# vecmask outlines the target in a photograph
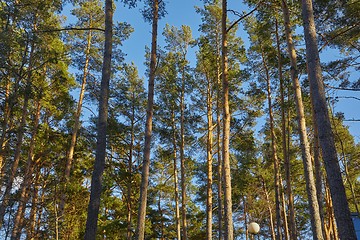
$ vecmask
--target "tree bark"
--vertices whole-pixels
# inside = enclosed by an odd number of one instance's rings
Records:
[[[304,173],[306,182],[306,186],[309,204],[310,212],[310,216],[313,234],[313,238],[319,240],[323,239],[322,231],[322,227],[320,214],[315,182],[311,157],[310,150],[310,145],[308,141],[305,120],[304,109],[302,99],[301,89],[298,77],[297,65],[295,48],[293,43],[290,25],[290,21],[289,10],[286,3],[286,0],[282,0],[282,7],[284,19],[284,23],[289,56],[291,65],[291,77],[293,82],[293,86],[295,94],[295,99],[297,111],[300,139],[304,169]]]
[[[153,110],[154,94],[154,86],[156,66],[157,36],[158,21],[159,1],[155,0],[153,2],[152,37],[151,51],[150,68],[150,72],[148,86],[148,94],[147,111],[146,118],[145,135],[144,152],[141,183],[140,191],[139,206],[137,223],[136,234],[136,239],[140,240],[144,240],[145,230],[145,221],[147,201],[147,193],[149,176],[150,158],[151,145],[152,125]]]
[[[262,58],[262,62],[265,70],[266,76],[267,90],[267,94],[269,114],[269,119],[271,139],[271,151],[274,168],[274,176],[275,196],[276,228],[277,232],[276,233],[276,239],[278,240],[282,239],[282,232],[281,209],[281,204],[280,197],[281,199],[280,184],[280,175],[279,162],[277,154],[277,146],[276,144],[273,115],[272,103],[271,88],[270,76],[269,72],[262,47],[260,42]]]
[[[230,156],[229,150],[230,130],[230,118],[231,120],[229,105],[229,92],[228,69],[227,42],[227,29],[226,25],[227,21],[227,0],[223,0],[222,3],[222,75],[223,97],[223,140],[222,138],[223,147],[222,145],[224,172],[224,189],[225,201],[224,208],[225,217],[224,221],[225,225],[225,240],[233,240],[234,238],[233,228],[232,209],[232,192],[231,179]]]
[[[31,138],[28,152],[28,156],[26,166],[25,175],[22,183],[20,187],[20,197],[19,204],[14,221],[13,232],[12,230],[11,240],[20,239],[22,225],[24,217],[25,208],[29,198],[29,194],[32,177],[34,170],[34,155],[36,135],[37,135],[40,117],[41,104],[40,103],[41,100],[38,100],[36,110],[34,123],[34,127]]]
[[[212,239],[212,219],[213,211],[212,212],[213,205],[212,207],[213,201],[213,193],[212,189],[213,179],[213,171],[212,167],[213,161],[213,130],[212,103],[211,88],[211,84],[210,79],[207,79],[208,86],[207,87],[207,192],[206,213],[207,213],[206,220],[206,235],[207,239]]]
[[[59,209],[59,216],[61,217],[64,211],[66,200],[66,191],[67,185],[70,179],[70,174],[72,165],[75,146],[76,144],[77,136],[80,126],[80,120],[82,108],[83,101],[84,97],[88,71],[88,67],[90,59],[90,53],[92,33],[90,29],[87,36],[87,45],[85,51],[85,65],[84,63],[82,82],[80,91],[79,98],[77,105],[77,109],[75,113],[74,125],[73,127],[70,145],[68,152],[67,161],[65,166],[64,181],[64,187],[65,191],[62,192]],[[91,22],[89,26],[91,28]]]
[[[105,42],[102,72],[101,89],[99,103],[99,113],[97,127],[97,136],[96,153],[91,185],[90,201],[88,206],[88,210],[85,234],[85,240],[96,240],[96,235],[98,218],[102,186],[102,176],[105,168],[106,150],[107,121],[108,111],[109,84],[111,75],[111,58],[112,52],[113,20],[113,0],[105,0]]]
[[[289,218],[287,218],[286,209],[285,207],[283,208],[284,212],[284,220],[286,216],[285,226],[288,226],[285,231],[286,235],[286,239],[296,239],[296,228],[295,213],[293,201],[291,178],[291,171],[290,157],[288,152],[287,139],[287,134],[290,134],[286,130],[286,116],[285,112],[286,110],[285,99],[284,80],[282,72],[283,70],[281,53],[280,38],[278,30],[278,22],[276,18],[276,38],[277,44],[278,66],[280,87],[281,109],[281,121],[282,143],[283,157],[285,173],[286,189],[286,194],[288,198],[288,204]]]
[[[175,116],[174,111],[172,111],[172,126],[173,136],[172,140],[173,146],[173,172],[174,182],[175,210],[175,218],[176,226],[177,238],[180,239],[181,239],[181,235],[180,218],[179,201],[178,184],[178,178],[177,159],[177,152],[176,135]]]
[[[335,217],[337,223],[338,231],[340,239],[353,240],[357,239],[354,226],[351,217],[348,203],[340,169],[333,135],[327,106],[321,68],[316,36],[316,32],[313,13],[312,2],[311,0],[302,0],[302,14],[306,47],[306,53],[308,76],[310,84],[312,105],[315,113],[315,118],[318,126],[319,138],[320,143],[329,186],[333,202]]]

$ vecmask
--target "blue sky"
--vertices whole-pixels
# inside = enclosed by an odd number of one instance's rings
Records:
[[[129,39],[124,42],[122,50],[127,54],[126,59],[127,62],[134,62],[138,68],[140,76],[146,81],[144,61],[145,61],[145,46],[150,46],[151,40],[151,25],[149,22],[145,22],[139,9],[143,5],[140,3],[138,8],[132,9],[125,7],[118,1],[114,2],[117,6],[114,16],[115,21],[130,23],[134,30]],[[194,39],[199,36],[198,28],[201,21],[200,15],[196,13],[194,6],[200,6],[204,3],[199,0],[165,0],[166,4],[166,9],[168,13],[164,18],[159,21],[158,34],[158,45],[164,46],[164,39],[161,33],[165,25],[168,24],[179,28],[182,25],[187,25],[191,27]],[[353,98],[340,98],[343,97],[353,97],[360,98],[360,92],[338,91],[334,91],[332,96],[336,96],[340,97],[338,103],[334,107],[335,112],[339,111],[345,113],[345,119],[360,119],[360,111],[356,109],[360,102]],[[360,122],[345,121],[345,125],[349,126],[350,132],[355,136],[355,141],[360,142]],[[337,59],[341,57],[339,53],[335,51],[324,51],[321,56],[323,63],[332,59]],[[247,9],[239,0],[229,0],[229,8],[241,12]],[[188,58],[192,65],[195,64],[195,55],[196,49],[189,49]],[[246,45],[248,36],[241,31],[241,27],[240,25],[239,31]],[[359,73],[353,73],[354,77],[359,78]]]

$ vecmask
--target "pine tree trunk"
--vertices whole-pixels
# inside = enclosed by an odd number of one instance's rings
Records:
[[[274,223],[272,209],[271,210],[272,203],[271,203],[269,198],[269,194],[266,187],[265,182],[265,181],[261,175],[260,177],[261,181],[265,197],[265,199],[267,203],[268,207],[269,217],[270,227],[269,225],[271,235],[271,239],[274,240],[276,239],[276,237]]]
[[[84,63],[82,82],[80,91],[79,98],[77,105],[77,109],[74,116],[75,117],[74,122],[69,150],[68,151],[67,161],[65,166],[64,183],[64,187],[65,191],[62,192],[61,197],[59,209],[59,216],[62,216],[64,211],[66,199],[66,189],[70,179],[70,175],[73,159],[74,151],[76,143],[77,136],[80,126],[80,120],[83,102],[84,97],[85,93],[85,88],[87,79],[89,60],[90,62],[90,52],[92,33],[90,29],[87,36],[87,44],[85,52],[86,57],[85,58],[85,65]],[[91,27],[91,24],[88,25]]]
[[[276,143],[274,125],[272,105],[271,89],[271,85],[269,71],[266,62],[263,49],[261,51],[262,57],[262,61],[265,71],[266,74],[267,90],[268,108],[269,112],[269,118],[271,137],[271,145],[272,159],[274,163],[274,177],[275,195],[276,223],[276,227],[277,231],[276,238],[278,240],[282,239],[282,232],[281,209],[281,205],[280,200],[281,196],[280,189],[280,176],[279,161],[277,155],[277,147]]]
[[[35,235],[35,231],[36,223],[38,208],[38,204],[39,182],[41,174],[42,173],[38,172],[36,174],[36,178],[35,183],[33,187],[32,194],[32,200],[30,213],[29,218],[29,225],[27,229],[26,230],[26,239],[29,240],[33,240]]]
[[[127,236],[127,240],[131,240],[132,238],[133,233],[132,228],[132,218],[133,220],[132,211],[133,211],[132,204],[132,194],[133,168],[133,155],[135,140],[135,108],[133,104],[132,108],[131,123],[131,139],[129,153],[128,168],[129,178],[127,185]],[[132,94],[132,99],[135,100],[135,93]]]
[[[217,109],[216,113],[217,119],[216,121],[217,129],[216,143],[217,147],[217,159],[218,185],[217,183],[218,189],[217,197],[218,199],[218,232],[219,236],[218,239],[221,240],[223,239],[223,187],[222,189],[223,183],[223,166],[221,146],[221,113],[220,109],[221,103],[221,81],[220,74],[221,76],[220,63],[221,58],[220,55],[220,49],[217,49],[217,75],[217,90],[216,109]],[[218,47],[221,44],[217,44]]]
[[[20,239],[21,230],[24,217],[25,208],[28,201],[30,188],[32,177],[34,170],[34,154],[36,135],[37,135],[40,117],[41,104],[40,103],[41,100],[38,100],[36,110],[34,123],[34,127],[31,138],[28,153],[28,157],[26,165],[25,175],[22,183],[20,187],[20,197],[19,204],[15,218],[14,223],[13,230],[11,235],[11,239]]]
[[[281,52],[280,39],[278,31],[278,22],[276,18],[276,38],[277,44],[278,66],[280,87],[281,109],[281,123],[282,141],[282,145],[284,164],[286,183],[286,193],[289,200],[288,202],[289,216],[289,220],[285,220],[285,226],[289,226],[285,229],[286,239],[296,239],[296,230],[295,213],[293,201],[292,191],[290,169],[291,171],[290,157],[288,153],[287,139],[286,122],[285,109],[286,111],[285,101],[284,84],[284,80],[282,72],[282,61]],[[284,219],[287,219],[285,206],[283,207],[284,213]]]
[[[10,194],[15,177],[20,159],[21,155],[21,152],[25,130],[27,120],[26,120],[28,113],[28,106],[30,98],[31,93],[32,79],[32,69],[34,49],[34,43],[32,43],[31,50],[29,57],[29,65],[27,77],[26,82],[24,98],[23,103],[21,116],[21,120],[20,124],[18,128],[17,139],[13,161],[7,182],[5,188],[0,206],[0,229],[3,225],[3,222],[6,208],[9,202]],[[36,26],[34,23],[34,27],[36,30]]]
[[[232,193],[231,180],[230,157],[229,149],[230,131],[230,118],[231,120],[229,105],[229,92],[228,69],[227,42],[227,29],[226,25],[227,19],[227,0],[223,0],[222,3],[222,74],[223,96],[223,137],[222,141],[223,143],[222,150],[223,154],[224,176],[224,183],[225,187],[224,189],[225,201],[224,208],[225,217],[224,221],[225,225],[225,240],[233,240],[234,238],[233,228],[232,209]]]
[[[305,120],[304,109],[302,100],[301,91],[298,75],[295,48],[292,39],[290,24],[289,10],[285,1],[286,0],[282,0],[282,7],[284,18],[285,30],[288,48],[288,52],[290,60],[291,66],[291,76],[295,93],[295,99],[297,110],[299,130],[302,153],[302,156],[304,168],[304,173],[306,182],[306,186],[308,197],[310,212],[310,217],[312,226],[313,236],[314,239],[323,239],[322,232],[322,227],[316,188],[310,151],[310,145],[308,141]]]
[[[174,187],[175,215],[176,228],[177,238],[181,240],[181,236],[180,217],[179,202],[178,183],[178,178],[177,159],[177,150],[176,135],[175,116],[174,111],[172,111],[172,126],[173,136],[172,140],[173,146],[173,169],[174,183]]]
[[[186,191],[186,179],[185,158],[185,152],[184,154],[185,148],[185,66],[183,66],[182,75],[182,83],[181,92],[180,107],[181,111],[180,128],[180,150],[181,172],[181,181],[182,205],[181,209],[182,215],[182,238],[183,240],[187,240],[187,230],[186,209],[186,200],[187,196]],[[185,61],[185,57],[184,55],[184,59]]]
[[[0,183],[2,182],[3,174],[4,160],[5,148],[7,143],[6,138],[7,133],[9,129],[8,129],[10,114],[10,106],[9,101],[11,81],[8,77],[5,77],[6,84],[5,93],[3,116],[2,127],[2,132],[0,140]]]
[[[212,220],[213,210],[212,212],[213,194],[212,188],[213,180],[213,172],[212,168],[213,160],[213,128],[212,105],[211,86],[210,79],[208,79],[207,94],[207,192],[206,213],[207,213],[206,220],[206,238],[208,239],[212,239]]]
[[[96,155],[92,177],[90,199],[88,207],[88,212],[85,233],[85,240],[95,240],[96,236],[98,218],[102,186],[102,177],[105,166],[106,152],[107,119],[108,113],[108,107],[109,85],[111,74],[112,37],[113,33],[112,31],[113,21],[113,0],[105,0],[105,47],[102,71],[102,75],[99,105],[99,113],[97,127],[97,134]]]
[[[158,0],[154,0],[153,3],[152,36],[151,52],[150,67],[150,71],[148,87],[148,95],[147,110],[146,119],[145,134],[144,153],[141,182],[139,203],[138,218],[137,220],[136,237],[137,240],[143,240],[145,233],[145,221],[147,201],[147,193],[149,176],[150,158],[151,145],[152,125],[153,110],[154,94],[154,86],[156,65],[157,37],[158,20],[159,2]]]
[[[316,121],[318,126],[319,138],[320,143],[329,186],[333,202],[335,217],[337,223],[338,231],[340,239],[353,240],[357,239],[354,226],[351,217],[348,203],[340,169],[333,135],[327,106],[321,68],[316,36],[316,32],[313,13],[312,2],[311,0],[302,0],[302,12],[306,50],[307,66],[311,92],[311,97]]]

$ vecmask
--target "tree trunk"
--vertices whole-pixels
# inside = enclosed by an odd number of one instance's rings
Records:
[[[146,118],[144,152],[141,183],[139,203],[138,218],[137,220],[136,237],[137,240],[143,240],[145,233],[145,221],[147,201],[147,192],[149,175],[150,159],[151,142],[152,128],[153,106],[154,98],[154,86],[156,66],[157,37],[158,20],[159,2],[158,0],[154,0],[153,3],[152,36],[151,52],[150,67],[150,72],[148,86],[148,94],[147,111]]]
[[[299,130],[301,146],[303,163],[304,167],[304,173],[306,182],[306,186],[308,197],[310,212],[310,217],[312,226],[313,236],[314,239],[323,239],[322,232],[322,227],[317,195],[312,163],[310,151],[310,145],[308,141],[305,120],[304,109],[302,100],[301,91],[298,75],[295,48],[293,43],[290,25],[290,21],[289,10],[285,1],[286,0],[282,0],[282,7],[284,19],[285,30],[288,48],[288,52],[290,60],[291,66],[291,76],[295,93],[295,99],[297,110]]]
[[[308,76],[310,84],[312,102],[316,121],[318,126],[319,138],[320,143],[329,186],[333,202],[335,217],[337,224],[340,239],[353,240],[357,239],[354,226],[351,217],[341,173],[339,163],[337,158],[337,154],[329,116],[326,100],[319,55],[318,50],[312,4],[312,0],[302,0],[302,12],[306,49],[306,53]]]
[[[26,230],[26,238],[27,240],[31,240],[35,239],[35,231],[36,223],[38,208],[38,204],[39,182],[41,174],[42,173],[38,172],[36,174],[36,178],[35,183],[33,187],[32,194],[32,198],[31,209],[29,217],[29,225],[27,229]]]
[[[22,183],[20,187],[20,197],[19,204],[15,218],[14,223],[13,230],[11,235],[11,239],[20,239],[22,225],[24,218],[24,214],[26,205],[28,201],[30,188],[31,184],[32,177],[34,170],[34,154],[36,135],[37,135],[40,117],[41,104],[40,103],[41,100],[38,100],[36,110],[34,123],[34,127],[31,138],[28,153],[28,157],[26,165],[25,175]]]
[[[8,180],[3,195],[0,207],[0,227],[2,227],[6,208],[9,202],[10,194],[15,177],[20,159],[21,155],[21,152],[25,130],[28,112],[28,106],[30,98],[31,93],[32,79],[32,73],[33,61],[34,47],[35,49],[34,43],[32,43],[31,50],[29,57],[29,65],[27,77],[26,82],[25,91],[22,109],[21,120],[18,130],[17,137],[17,141],[15,149],[14,157]],[[36,30],[36,26],[34,23],[34,27]]]
[[[186,209],[186,200],[187,196],[186,191],[186,185],[185,154],[184,155],[185,147],[185,66],[183,66],[182,75],[182,83],[181,92],[180,107],[181,111],[180,128],[180,150],[181,172],[181,180],[182,206],[181,210],[182,214],[182,238],[183,240],[187,240],[187,230]],[[185,57],[184,55],[184,61],[186,58]]]
[[[271,146],[272,158],[274,165],[274,175],[275,197],[276,220],[276,227],[277,231],[276,238],[278,240],[282,239],[282,232],[281,209],[281,205],[280,200],[281,196],[280,189],[280,176],[279,161],[277,155],[277,147],[276,143],[274,125],[272,105],[271,89],[271,85],[269,71],[266,62],[263,49],[262,50],[261,42],[260,44],[262,57],[262,61],[265,71],[266,75],[267,89],[267,94],[269,114],[269,118],[271,138]]]
[[[70,179],[70,175],[73,159],[74,151],[76,143],[77,136],[80,126],[80,120],[82,108],[83,100],[85,93],[85,88],[87,79],[89,60],[90,62],[90,55],[89,57],[90,52],[92,33],[89,29],[87,37],[87,44],[85,52],[86,55],[85,60],[85,65],[84,63],[82,82],[80,91],[79,98],[77,105],[77,109],[74,116],[75,117],[74,122],[69,150],[68,151],[67,161],[65,166],[64,181],[64,187],[65,191],[62,192],[61,197],[59,209],[59,216],[61,217],[64,211],[66,199],[66,191],[67,185]],[[91,22],[89,26],[91,29]]]
[[[108,107],[109,85],[111,74],[112,37],[113,33],[112,31],[113,21],[113,0],[106,0],[105,5],[105,47],[103,65],[99,104],[99,113],[97,127],[97,136],[96,155],[92,177],[90,199],[88,207],[88,212],[85,233],[85,240],[95,240],[96,236],[98,218],[102,186],[102,177],[105,166],[106,152],[107,119],[108,113]]]
[[[269,196],[265,183],[265,181],[261,175],[260,177],[261,181],[264,192],[266,202],[267,202],[269,214],[270,229],[271,235],[271,239],[274,240],[276,239],[275,229],[274,224],[273,215],[271,207],[272,205],[270,201]]]
[[[213,160],[213,130],[212,103],[211,88],[211,84],[210,79],[208,79],[207,94],[207,192],[206,213],[207,213],[206,220],[206,238],[208,239],[212,239],[212,218],[213,212],[212,213],[213,194],[212,188],[213,180],[213,172],[212,168]]]
[[[231,180],[230,157],[229,149],[230,131],[230,118],[231,120],[229,105],[229,92],[228,69],[227,42],[227,29],[226,25],[227,21],[227,0],[223,0],[222,3],[222,74],[223,96],[223,137],[222,141],[223,143],[222,150],[223,154],[224,174],[224,180],[225,190],[224,188],[225,202],[224,206],[225,208],[225,217],[224,221],[225,225],[225,240],[233,240],[234,238],[233,228],[232,209],[232,193]]]
[[[286,110],[285,99],[284,80],[282,72],[282,61],[281,52],[280,39],[278,31],[278,21],[276,21],[276,34],[277,46],[279,77],[280,87],[281,109],[281,123],[282,141],[282,145],[284,164],[285,173],[286,189],[286,193],[288,200],[289,221],[287,221],[289,226],[289,235],[286,239],[297,239],[296,234],[296,229],[295,212],[294,208],[293,199],[291,179],[291,170],[290,157],[288,151],[287,138],[287,134],[290,134],[286,130],[286,116],[285,112]],[[284,211],[286,215],[286,212],[284,207]]]
[[[131,123],[131,139],[129,153],[128,168],[129,178],[127,185],[127,236],[127,240],[131,240],[132,238],[133,233],[132,228],[132,218],[133,220],[132,211],[133,211],[132,204],[132,195],[133,167],[133,156],[135,137],[135,107],[133,104],[132,108]],[[132,93],[132,99],[135,100],[135,93]]]
[[[172,126],[173,136],[172,140],[173,146],[173,167],[174,183],[175,211],[175,219],[176,225],[177,239],[181,239],[181,235],[180,218],[179,202],[178,183],[178,178],[177,159],[177,152],[176,135],[175,116],[174,111],[172,111]]]

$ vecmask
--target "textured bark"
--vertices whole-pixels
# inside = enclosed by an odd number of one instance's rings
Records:
[[[291,167],[290,162],[290,157],[288,153],[287,139],[286,122],[286,116],[285,112],[286,112],[284,86],[284,80],[282,72],[283,70],[281,53],[280,38],[278,31],[278,27],[279,29],[277,18],[276,21],[276,39],[277,45],[278,67],[280,87],[281,109],[281,130],[283,157],[285,173],[286,189],[286,193],[289,200],[288,205],[289,217],[287,217],[286,209],[285,204],[284,193],[282,193],[283,201],[284,206],[283,206],[285,230],[285,239],[296,239],[296,227],[294,205],[291,199],[293,198],[292,193],[291,178],[290,171]]]
[[[85,238],[87,240],[95,240],[96,236],[98,217],[100,204],[102,185],[102,176],[105,168],[106,150],[107,121],[108,113],[108,107],[109,85],[111,74],[112,37],[113,33],[112,27],[113,27],[113,0],[105,0],[105,47],[103,64],[102,69],[102,75],[99,104],[99,112],[97,126],[97,136],[96,153],[93,173],[92,177],[90,199],[88,207],[87,222],[86,221]]]
[[[208,239],[212,239],[212,220],[213,210],[212,212],[213,204],[213,193],[212,189],[213,179],[213,171],[212,167],[213,161],[213,119],[212,105],[211,84],[210,79],[208,79],[207,94],[207,192],[206,213],[207,213],[206,218],[206,238]]]
[[[289,56],[291,65],[291,77],[293,82],[293,86],[295,94],[295,99],[297,111],[299,130],[300,140],[302,153],[302,157],[304,168],[304,174],[306,182],[306,186],[309,204],[312,229],[314,239],[323,239],[322,231],[322,227],[317,195],[312,163],[310,151],[310,145],[307,137],[307,133],[305,121],[305,117],[301,91],[298,75],[295,48],[293,43],[290,25],[290,21],[289,10],[285,0],[282,0],[282,7],[284,18],[284,23]]]
[[[326,100],[319,55],[318,50],[312,4],[312,0],[302,0],[302,14],[306,47],[306,53],[308,77],[310,82],[311,96],[312,103],[318,128],[320,145],[322,150],[322,154],[327,175],[327,178],[333,202],[334,212],[340,239],[353,240],[357,239],[353,223],[351,217],[347,199],[339,164],[333,135]]]
[[[263,48],[261,51],[262,57],[262,61],[265,71],[266,75],[267,91],[268,106],[269,114],[269,119],[271,138],[271,154],[273,162],[274,168],[274,177],[275,195],[276,229],[276,239],[278,240],[282,239],[282,232],[281,209],[281,204],[280,197],[281,199],[280,184],[280,177],[279,160],[277,154],[277,148],[275,136],[274,123],[272,104],[271,87],[270,76],[269,72],[265,58]]]
[[[140,240],[144,240],[145,230],[145,221],[147,201],[147,195],[149,174],[150,160],[151,141],[152,129],[153,105],[154,99],[154,86],[156,65],[157,37],[158,20],[159,2],[158,0],[154,0],[153,3],[152,36],[151,52],[150,67],[150,72],[148,86],[148,94],[147,111],[146,118],[144,152],[141,183],[140,191],[139,206],[137,223],[136,234],[136,239]]]
[[[225,199],[224,210],[225,240],[233,240],[234,238],[233,228],[232,209],[232,193],[231,180],[230,157],[229,149],[230,131],[230,118],[231,120],[229,105],[229,92],[228,69],[227,42],[227,29],[226,25],[227,19],[227,0],[223,0],[222,3],[222,68],[222,75],[223,97],[223,134],[222,145],[224,173],[224,191]]]

